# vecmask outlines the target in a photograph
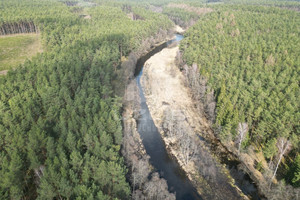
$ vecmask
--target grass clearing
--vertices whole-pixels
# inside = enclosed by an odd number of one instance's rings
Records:
[[[29,34],[17,34],[5,36],[0,36],[0,72],[6,70],[17,67],[18,65],[23,63],[25,60],[30,58],[35,55],[39,52],[42,52],[42,47],[39,34],[35,34],[31,33]]]

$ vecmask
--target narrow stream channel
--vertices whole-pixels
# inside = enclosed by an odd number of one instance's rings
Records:
[[[170,157],[166,150],[164,142],[158,130],[153,121],[149,111],[141,84],[140,79],[143,73],[143,66],[146,60],[152,55],[162,50],[162,49],[175,42],[179,42],[184,37],[181,35],[176,35],[175,39],[165,43],[156,48],[154,52],[150,55],[139,61],[137,65],[137,70],[136,79],[139,90],[141,101],[141,109],[140,113],[141,115],[138,121],[138,131],[141,136],[144,145],[147,153],[150,157],[150,162],[160,174],[164,178],[167,180],[168,187],[170,192],[176,193],[176,199],[185,200],[202,199],[197,192],[183,170],[180,167],[176,160]]]

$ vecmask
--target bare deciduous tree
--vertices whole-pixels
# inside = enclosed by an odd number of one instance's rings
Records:
[[[207,84],[207,78],[206,78],[200,74],[197,64],[194,63],[191,67],[181,64],[183,65],[184,73],[187,79],[187,83],[192,90],[193,94],[193,98],[197,103],[198,101],[197,107],[200,111],[204,111],[207,115],[208,119],[213,123],[215,119],[215,113],[216,103],[214,95],[214,90],[210,88]]]
[[[138,164],[136,170],[137,168],[136,172],[138,184],[139,184],[139,188],[141,188],[141,185],[145,182],[147,181],[148,175],[151,171],[150,168],[149,161],[144,159],[140,159],[137,164]]]
[[[194,140],[186,133],[180,140],[180,143],[179,141],[181,155],[183,159],[185,165],[187,165],[190,161],[195,159],[197,151],[197,145],[196,145]]]
[[[145,195],[144,195],[142,191],[137,189],[138,190],[134,190],[132,193],[132,199],[139,200],[146,200],[147,199]]]
[[[171,110],[170,108],[169,108],[164,111],[164,117],[162,126],[164,130],[164,131],[169,137],[173,137],[175,132],[174,127],[174,121]]]
[[[146,184],[146,189],[145,189],[148,195],[147,195],[149,199],[154,199],[158,200],[162,199],[167,200],[174,200],[176,199],[174,194],[168,192],[168,188],[166,180],[160,178],[158,173],[153,173],[152,176],[151,180]]]
[[[206,99],[204,103],[205,105],[205,112],[206,112],[208,116],[211,121],[214,121],[215,117],[215,113],[216,103],[214,99],[214,90],[211,91],[206,94]],[[202,89],[204,86],[204,90],[206,90],[205,85],[206,85],[206,81],[203,87],[202,85]]]
[[[242,142],[244,139],[248,131],[248,127],[247,123],[239,123],[238,126],[237,130],[238,134],[237,140],[238,146],[238,153],[240,153],[240,150]]]
[[[137,131],[136,121],[133,119],[136,107],[139,106],[139,101],[134,98],[138,93],[137,87],[134,81],[134,84],[126,88],[124,105],[123,120],[123,129],[124,133],[122,149],[122,153],[125,159],[128,169],[130,169],[130,177],[132,189],[132,198],[141,200],[152,199],[154,192],[147,192],[151,188],[147,188],[152,185],[158,185],[159,188],[154,188],[158,191],[155,195],[156,199],[175,199],[175,194],[169,193],[167,185],[165,180],[157,175],[152,175],[154,182],[152,180],[148,180],[148,177],[151,176],[152,171],[152,167],[149,161],[149,156],[144,152],[146,152],[139,134]],[[148,195],[152,195],[151,197]]]
[[[38,184],[39,185],[40,184],[40,180],[44,175],[44,171],[45,167],[46,166],[43,165],[39,166],[40,167],[34,169],[34,173],[36,177],[35,181],[37,185]]]
[[[277,156],[279,156],[277,164],[272,177],[270,183],[269,187],[271,187],[272,182],[276,175],[278,168],[279,165],[285,153],[287,153],[291,148],[291,142],[287,139],[283,137],[280,137],[277,142],[277,143],[276,147],[277,145],[279,155]]]

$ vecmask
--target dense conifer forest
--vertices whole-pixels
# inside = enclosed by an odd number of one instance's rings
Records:
[[[130,187],[125,178],[127,171],[123,159],[119,153],[122,140],[122,129],[120,117],[121,100],[116,95],[114,87],[125,87],[114,83],[119,77],[117,72],[124,56],[128,56],[129,52],[137,50],[142,40],[163,30],[167,30],[173,24],[166,17],[140,8],[132,8],[133,12],[141,16],[143,20],[139,21],[130,19],[120,6],[105,6],[93,7],[86,10],[89,19],[82,18],[75,11],[75,7],[69,7],[62,2],[48,0],[22,1],[15,0],[11,1],[1,1],[1,34],[22,33],[41,31],[45,52],[34,57],[31,61],[27,61],[21,66],[11,71],[4,77],[0,77],[0,130],[1,134],[0,155],[0,199],[110,199],[114,198],[125,199],[130,196]]]
[[[247,154],[250,147],[261,153],[268,164],[265,168],[262,163],[256,163],[255,168],[270,179],[270,189],[275,178],[296,189],[300,187],[300,119],[299,106],[300,92],[299,88],[300,56],[300,4],[296,1],[270,0],[192,0],[188,1],[176,0],[67,0],[0,0],[0,38],[15,34],[40,34],[43,52],[37,54],[18,66],[13,66],[5,76],[0,74],[0,199],[128,199],[137,198],[139,194],[133,195],[135,186],[130,181],[130,171],[125,156],[120,152],[129,147],[124,148],[124,136],[133,137],[124,133],[124,126],[122,120],[124,90],[133,76],[137,59],[158,42],[164,42],[176,23],[187,30],[184,35],[178,55],[178,64],[183,73],[190,71],[194,73],[192,77],[187,77],[190,86],[194,92],[200,96],[197,100],[204,103],[205,111],[214,129],[215,135],[229,148],[233,146],[237,152]],[[147,185],[145,180],[150,177],[151,167],[147,155],[142,155],[144,165],[147,165],[147,176],[139,183],[153,188],[158,182],[167,188],[167,184],[155,173],[152,177],[153,182]],[[272,175],[265,175],[267,168],[271,169]],[[130,139],[138,143],[137,137]],[[206,105],[209,96],[210,104]],[[170,199],[176,198],[170,194]]]
[[[278,161],[277,157],[281,152],[278,144],[284,140],[288,155],[282,167],[281,176],[285,178],[287,182],[295,186],[299,186],[299,145],[299,69],[299,57],[300,53],[299,44],[299,31],[300,17],[299,13],[285,9],[248,5],[232,6],[223,5],[215,7],[216,11],[209,14],[204,18],[200,18],[196,25],[188,30],[180,47],[183,54],[184,61],[190,66],[197,64],[200,79],[213,90],[216,101],[216,116],[212,118],[219,138],[226,143],[234,142],[240,136],[239,127],[240,123],[246,123],[249,132],[242,142],[242,150],[253,144],[261,152],[270,164],[276,165]],[[194,90],[201,90],[201,84]]]

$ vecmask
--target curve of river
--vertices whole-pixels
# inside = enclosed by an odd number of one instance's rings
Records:
[[[170,192],[176,192],[176,199],[190,200],[195,199],[202,199],[197,192],[190,181],[175,159],[171,158],[166,149],[162,138],[153,121],[149,111],[141,84],[140,79],[143,73],[143,63],[148,59],[147,57],[137,63],[137,68],[138,72],[136,78],[137,83],[139,90],[141,101],[141,106],[140,117],[138,121],[138,131],[141,136],[144,145],[147,153],[150,157],[150,161],[153,166],[157,169],[161,176],[167,180],[168,187]],[[180,35],[176,35],[176,38],[158,47],[155,53],[161,50],[172,43],[180,41],[184,37]]]
[[[183,35],[176,34],[176,38],[160,45],[156,47],[150,52],[138,60],[136,67],[135,75],[141,101],[141,105],[140,116],[137,122],[138,131],[141,137],[147,153],[150,157],[150,162],[163,178],[166,179],[168,186],[170,192],[176,193],[176,199],[190,200],[197,199],[202,199],[206,196],[201,197],[184,172],[181,168],[176,159],[170,156],[166,149],[165,144],[160,133],[155,125],[146,102],[146,100],[141,82],[141,77],[143,74],[144,63],[152,56],[170,45],[183,39]],[[261,199],[255,185],[246,173],[236,168],[239,162],[235,163],[230,162],[221,158],[221,163],[226,165],[232,176],[235,180],[237,185],[242,191],[246,195],[251,199],[256,200]]]

